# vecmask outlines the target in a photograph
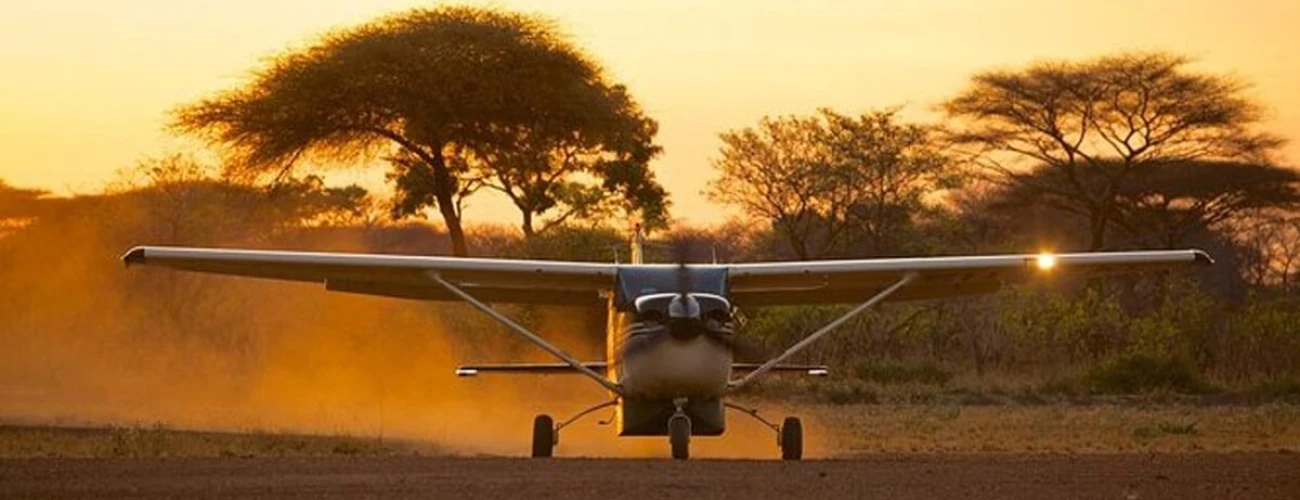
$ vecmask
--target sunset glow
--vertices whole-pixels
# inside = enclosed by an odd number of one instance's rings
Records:
[[[1029,0],[870,2],[590,2],[574,0],[500,1],[488,5],[551,16],[624,84],[661,125],[659,143],[666,149],[655,167],[674,200],[673,215],[694,222],[719,222],[727,213],[700,194],[712,174],[709,163],[719,149],[718,133],[752,124],[765,115],[807,113],[822,105],[848,113],[905,104],[908,117],[929,119],[933,105],[960,90],[973,72],[1049,58],[1078,58],[1125,50],[1166,50],[1198,58],[1197,68],[1236,75],[1254,86],[1251,93],[1269,108],[1268,129],[1292,140],[1300,136],[1300,66],[1299,3],[1289,0],[1249,0],[1233,3],[1208,0],[1141,0],[1121,2],[1044,2]],[[174,137],[163,129],[170,108],[238,83],[266,57],[308,42],[320,32],[429,3],[403,0],[228,2],[130,0],[123,2],[66,0],[9,4],[0,20],[0,126],[0,179],[17,186],[44,188],[60,194],[94,192],[139,158],[196,148],[194,141]],[[470,221],[513,220],[513,210],[505,201],[481,197],[467,212]],[[373,189],[383,186],[380,171],[339,174],[335,182],[363,181]],[[1287,163],[1296,165],[1300,150],[1294,143],[1285,148]]]

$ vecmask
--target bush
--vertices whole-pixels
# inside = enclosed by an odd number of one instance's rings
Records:
[[[840,381],[825,385],[822,389],[822,393],[826,400],[833,404],[841,405],[846,404],[875,404],[879,403],[879,399],[875,393],[864,384],[854,381]]]
[[[1248,393],[1254,399],[1260,401],[1300,401],[1300,379],[1294,378],[1278,378],[1271,380],[1261,382],[1249,388]]]
[[[889,363],[880,363],[869,361],[862,361],[855,366],[854,373],[860,379],[874,382],[883,385],[911,383],[934,385],[944,385],[952,379],[953,374],[949,371],[943,369],[934,364],[908,365]]]
[[[1186,394],[1207,394],[1217,392],[1217,388],[1205,380],[1195,367],[1185,361],[1172,358],[1156,358],[1140,355],[1136,355],[1118,359],[1101,365],[1091,370],[1085,378],[1084,382],[1093,393],[1108,394],[1133,394],[1164,391]]]
[[[1141,439],[1153,439],[1168,435],[1193,436],[1199,434],[1195,422],[1189,423],[1160,422],[1156,427],[1144,426],[1135,428],[1133,433],[1134,437]]]

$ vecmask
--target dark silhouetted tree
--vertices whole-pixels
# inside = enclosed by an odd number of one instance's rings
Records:
[[[179,130],[200,135],[225,147],[244,171],[280,178],[307,156],[333,165],[378,157],[397,158],[389,177],[398,191],[393,214],[403,216],[434,206],[446,224],[456,255],[467,255],[458,198],[484,182],[516,196],[526,219],[555,210],[558,218],[587,209],[587,205],[621,197],[627,207],[647,202],[657,218],[665,201],[645,163],[659,150],[650,142],[656,128],[620,86],[609,83],[598,65],[570,43],[550,22],[533,16],[469,7],[442,7],[429,10],[414,10],[327,35],[312,46],[276,57],[246,84],[178,110],[175,123]],[[574,194],[581,173],[603,188]],[[574,157],[563,162],[554,158],[566,153]]]
[[[1300,206],[1300,172],[1280,166],[1222,161],[1187,161],[1147,165],[1126,175],[1125,182],[1115,187],[1110,220],[1113,231],[1131,246],[1171,248],[1191,243],[1195,236],[1210,230],[1233,232],[1238,223],[1250,220],[1263,211],[1286,210]],[[1100,162],[1086,169],[1078,169],[1071,179],[1060,169],[1045,164],[1018,174],[1019,182],[1005,186],[991,194],[993,199],[987,208],[994,212],[1025,214],[1028,206],[1032,210],[1055,209],[1059,216],[1072,217],[1087,224],[1089,214],[1080,208],[1071,197],[1064,195],[1077,185],[1091,191],[1100,191],[1119,174],[1125,165],[1118,162]],[[1060,229],[1078,227],[1067,222],[1060,225]]]
[[[584,96],[592,101],[571,103],[575,108],[591,110],[576,133],[537,134],[530,131],[511,142],[480,147],[472,160],[473,167],[484,187],[503,193],[522,213],[521,229],[526,238],[571,220],[602,220],[614,215],[638,216],[646,229],[660,229],[667,225],[667,192],[657,183],[648,167],[649,162],[661,149],[652,143],[658,124],[645,118],[621,86]],[[538,220],[549,213],[548,221]]]
[[[1300,208],[1300,171],[1272,165],[1215,161],[1188,161],[1144,168],[1120,188],[1116,223],[1131,241],[1141,242],[1145,246],[1175,247],[1187,244],[1192,236],[1207,229],[1230,231],[1235,223],[1265,212]]]
[[[976,75],[967,89],[942,106],[949,116],[962,122],[952,137],[957,143],[972,146],[980,164],[988,168],[993,180],[1052,195],[1063,209],[1087,217],[1090,250],[1106,248],[1108,231],[1116,220],[1123,189],[1134,173],[1150,166],[1205,160],[1262,162],[1283,142],[1278,137],[1255,130],[1261,118],[1261,107],[1244,96],[1244,85],[1227,77],[1189,71],[1187,58],[1163,53],[1138,53],[1110,56],[1078,62],[1041,62],[1015,71],[993,71]],[[1058,171],[1065,183],[1036,184],[1042,177],[1029,174],[1023,167],[1026,161],[1030,166],[1045,165]],[[1103,170],[1092,176],[1085,178],[1084,170]]]

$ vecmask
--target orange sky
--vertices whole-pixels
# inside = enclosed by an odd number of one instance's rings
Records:
[[[1290,139],[1300,140],[1300,19],[1300,0],[1094,0],[1090,2],[1036,0],[654,1],[519,0],[493,2],[489,5],[544,14],[558,19],[580,45],[599,58],[661,124],[659,140],[667,152],[657,162],[657,172],[674,197],[674,215],[696,222],[718,221],[725,213],[699,194],[712,174],[709,163],[719,147],[718,132],[752,124],[765,114],[807,113],[822,105],[850,112],[905,103],[913,116],[924,116],[931,106],[960,89],[970,74],[981,69],[1019,65],[1035,59],[1084,57],[1120,50],[1165,49],[1197,57],[1201,69],[1231,73],[1254,83],[1253,94],[1270,107],[1269,127]],[[189,148],[161,130],[169,108],[235,84],[262,59],[331,27],[354,24],[385,13],[431,3],[400,0],[47,0],[9,3],[0,13],[0,178],[16,186],[46,188],[62,194],[94,191],[140,158]],[[515,222],[514,210],[499,200],[484,199],[471,205],[468,220]],[[1287,148],[1287,161],[1300,164],[1300,145]]]

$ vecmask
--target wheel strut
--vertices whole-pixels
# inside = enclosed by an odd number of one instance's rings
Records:
[[[615,398],[614,399],[586,409],[580,412],[568,419],[554,426],[553,431],[555,435],[554,441],[558,444],[559,440],[559,431],[587,415],[602,409],[616,405],[620,399]],[[603,425],[609,422],[606,421],[599,421]]]
[[[801,421],[795,417],[787,417],[781,426],[771,422],[760,416],[757,409],[749,408],[724,401],[724,407],[738,411],[753,418],[775,432],[777,445],[781,450],[783,460],[801,460],[803,452],[803,434]]]
[[[782,435],[780,426],[762,417],[759,413],[757,409],[744,407],[730,402],[724,402],[725,408],[732,409],[749,416],[772,430],[775,434],[778,447],[782,445]]]
[[[585,416],[601,409],[616,405],[619,398],[614,399],[586,409],[559,424],[555,424],[553,419],[548,415],[538,415],[534,420],[532,448],[532,456],[536,458],[552,457],[554,448],[559,442],[560,430]],[[609,423],[608,421],[600,421],[602,425]]]

